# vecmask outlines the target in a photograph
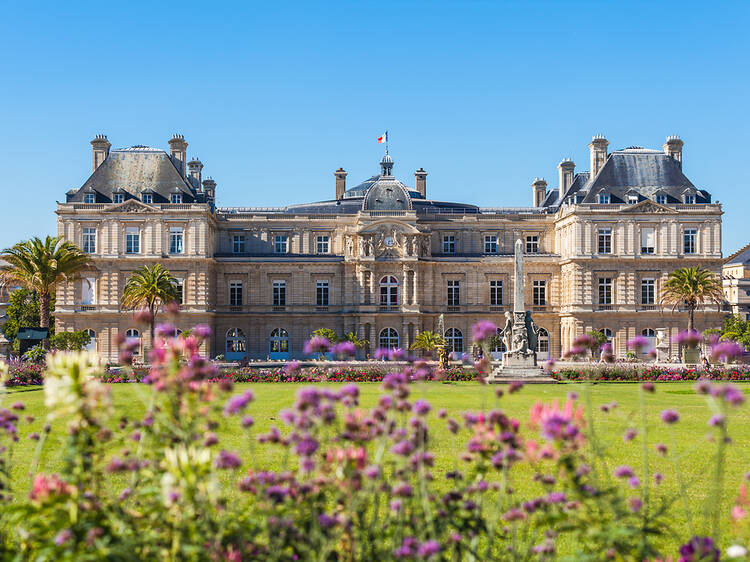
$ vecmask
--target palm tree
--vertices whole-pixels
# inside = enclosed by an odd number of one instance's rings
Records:
[[[135,270],[125,285],[122,298],[122,305],[124,309],[133,310],[139,308],[146,308],[150,314],[149,320],[151,340],[153,341],[156,316],[160,305],[175,301],[178,295],[176,280],[168,270],[158,263],[152,266],[144,266]]]
[[[684,304],[688,311],[688,331],[694,331],[694,313],[699,304],[710,302],[720,306],[725,300],[721,282],[715,274],[709,270],[699,266],[681,268],[670,273],[662,291],[661,300],[662,305],[671,305],[673,310]]]
[[[342,341],[348,341],[354,344],[357,349],[361,349],[370,344],[369,340],[362,338],[361,340],[354,331],[345,334]]]
[[[417,336],[414,342],[411,346],[411,349],[419,349],[431,354],[432,350],[442,346],[446,343],[445,342],[442,336],[432,331],[422,331]]]
[[[48,236],[43,240],[37,237],[16,244],[10,248],[2,250],[0,258],[7,263],[0,270],[0,280],[10,284],[19,285],[37,293],[39,300],[40,324],[41,328],[50,328],[50,304],[57,285],[62,282],[71,280],[82,270],[90,266],[91,262],[90,257],[74,244],[59,237]]]

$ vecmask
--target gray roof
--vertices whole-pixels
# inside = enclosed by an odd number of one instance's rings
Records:
[[[372,184],[365,194],[362,206],[362,210],[410,210],[412,207],[407,188],[399,181],[392,177],[384,176],[379,178],[376,182]]]
[[[139,145],[127,148],[112,150],[104,161],[92,174],[80,189],[69,192],[67,200],[71,202],[82,202],[86,193],[95,192],[96,202],[111,202],[114,191],[124,190],[127,198],[140,198],[142,192],[149,190],[154,194],[154,203],[169,202],[172,193],[183,193],[183,202],[193,202],[197,195],[175,166],[170,156],[164,150]]]
[[[743,265],[750,264],[750,243],[748,245],[732,255],[726,260],[725,265]]]

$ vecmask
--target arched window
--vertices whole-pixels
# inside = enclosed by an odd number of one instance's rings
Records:
[[[550,339],[548,331],[544,328],[540,328],[538,333],[537,348],[537,354],[538,358],[543,359],[549,359],[550,353]]]
[[[133,351],[136,354],[140,353],[140,332],[136,329],[129,329],[126,331],[125,338],[127,343],[134,342],[138,342],[137,348],[136,346]]]
[[[656,337],[656,333],[654,329],[648,328],[643,330],[642,331],[642,336],[647,337]]]
[[[647,354],[654,350],[655,350],[656,340],[656,331],[651,328],[647,328],[642,330],[641,335],[646,338],[648,342],[641,350],[642,353]]]
[[[397,278],[393,276],[384,276],[380,281],[380,307],[394,307],[398,306],[398,298],[399,284]]]
[[[611,329],[607,328],[603,328],[599,330],[607,339],[607,343],[613,344],[613,333]]]
[[[245,357],[246,347],[246,339],[242,330],[238,328],[232,328],[227,331],[226,336],[226,359],[233,360],[243,359]]]
[[[379,338],[379,347],[391,349],[399,347],[399,334],[395,329],[391,328],[386,328],[380,331]]]
[[[463,353],[464,349],[463,340],[463,335],[460,329],[453,328],[449,328],[445,333],[444,337],[448,348],[452,352],[459,353]]]
[[[88,334],[90,337],[90,341],[88,345],[86,346],[86,350],[91,351],[95,351],[96,349],[96,334],[93,330],[89,329],[87,329],[83,331]]]
[[[288,354],[289,350],[289,336],[288,331],[282,328],[276,328],[271,332],[269,344],[269,350],[272,358],[277,358],[272,354]]]

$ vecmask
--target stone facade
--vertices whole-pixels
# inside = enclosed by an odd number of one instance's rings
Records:
[[[722,269],[722,280],[724,292],[728,302],[729,310],[732,314],[739,315],[743,320],[750,321],[750,244],[739,251],[728,257]]]
[[[526,302],[543,334],[539,358],[560,355],[577,335],[591,329],[607,329],[618,355],[625,355],[625,342],[634,335],[664,329],[671,335],[686,327],[686,312],[662,312],[658,306],[659,290],[669,272],[680,267],[699,264],[718,273],[721,269],[721,207],[682,175],[682,143],[677,158],[673,139],[667,152],[632,148],[607,154],[607,139],[596,137],[590,146],[595,174],[574,173],[575,164],[567,159],[560,164],[560,186],[549,191],[543,179],[532,184],[533,206],[525,208],[486,208],[427,199],[426,171],[416,170],[416,188],[407,187],[393,176],[393,158],[385,153],[379,174],[348,190],[344,169],[335,170],[335,200],[275,208],[216,208],[214,180],[201,178],[203,164],[194,159],[185,166],[187,143],[178,135],[170,141],[171,153],[141,146],[111,151],[104,135],[92,140],[94,173],[80,189],[70,191],[57,209],[59,233],[92,254],[94,267],[58,290],[56,314],[57,329],[92,330],[97,351],[115,361],[117,335],[134,329],[132,314],[119,306],[124,283],[135,267],[160,262],[182,283],[181,330],[203,321],[215,329],[208,353],[234,359],[302,357],[302,346],[312,331],[323,326],[343,333],[352,331],[372,343],[363,356],[379,345],[410,346],[420,331],[437,329],[441,313],[446,334],[457,352],[470,350],[471,326],[482,317],[503,325],[504,312],[513,308],[513,244],[520,238],[525,248]],[[721,315],[709,309],[696,315],[699,328],[720,325]]]

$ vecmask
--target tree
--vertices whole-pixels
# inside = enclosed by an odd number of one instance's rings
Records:
[[[322,337],[328,340],[330,344],[334,344],[338,342],[339,338],[335,331],[331,329],[327,328],[321,328],[313,331],[312,336]]]
[[[6,310],[6,315],[7,319],[2,328],[3,333],[8,341],[12,342],[16,339],[18,331],[22,327],[30,327],[39,326],[40,319],[39,312],[39,302],[38,295],[34,292],[28,289],[22,287],[17,289],[10,294],[8,307]]]
[[[741,344],[746,348],[750,349],[750,322],[743,320],[739,315],[732,315],[724,318],[724,323],[723,330],[715,330],[719,333],[721,340],[731,340]],[[706,330],[703,335],[710,331]]]
[[[363,338],[361,339],[357,336],[355,332],[352,331],[345,334],[342,341],[348,341],[354,344],[357,349],[362,349],[370,343],[369,340]]]
[[[76,331],[74,332],[64,331],[50,337],[50,347],[55,350],[76,351],[80,351],[88,346],[91,340],[90,335],[85,331]]]
[[[715,274],[709,270],[699,266],[681,268],[670,273],[664,286],[660,301],[662,306],[671,305],[673,310],[682,305],[687,306],[688,316],[688,331],[694,331],[694,312],[700,304],[709,303],[720,305],[726,300],[722,288],[721,282]]]
[[[143,266],[135,270],[128,279],[125,285],[122,298],[122,307],[127,310],[133,310],[141,308],[147,309],[149,313],[150,334],[152,342],[154,337],[154,328],[159,305],[167,304],[176,300],[178,296],[177,281],[166,268],[159,264],[155,264],[151,266]]]
[[[45,240],[35,237],[27,241],[20,242],[0,252],[0,258],[8,263],[0,269],[0,279],[10,285],[19,285],[37,293],[39,300],[39,326],[50,329],[50,309],[56,286],[62,282],[71,280],[82,270],[90,266],[90,257],[84,253],[74,244],[59,237],[46,236]]]
[[[414,342],[411,346],[411,349],[416,349],[424,351],[430,354],[432,350],[445,345],[445,341],[442,336],[432,331],[422,331],[417,336]]]

